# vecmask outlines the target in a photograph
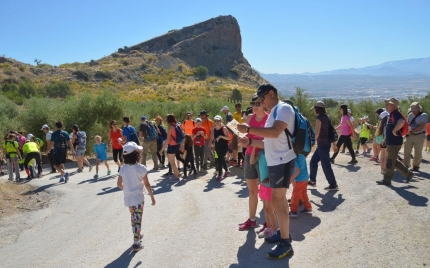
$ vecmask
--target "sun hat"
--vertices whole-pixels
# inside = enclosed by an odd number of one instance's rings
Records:
[[[314,105],[314,106],[310,108],[313,109],[315,108],[313,107],[320,107],[325,108],[325,105],[323,101],[317,101]]]
[[[137,143],[130,141],[132,142],[127,142],[123,147],[123,154],[126,155],[127,155],[137,150],[142,150],[143,148],[143,147],[136,144]]]
[[[185,113],[187,114],[185,115],[191,115],[193,114],[189,111]]]
[[[49,126],[46,124],[44,124],[41,128],[41,130],[45,129],[45,128],[49,129]]]
[[[204,115],[208,115],[208,114],[206,110],[202,110],[199,115],[199,116]]]
[[[225,111],[225,110],[229,111],[229,107],[228,106],[224,106],[221,110],[221,112]]]
[[[214,120],[220,120],[221,122],[222,118],[220,115],[216,115],[214,118]]]
[[[422,108],[418,102],[413,102],[410,106],[410,111],[412,112],[417,111],[421,111]]]
[[[399,105],[399,100],[393,97],[389,99],[385,99],[384,101],[386,105],[387,104],[389,103],[394,105],[397,106]]]

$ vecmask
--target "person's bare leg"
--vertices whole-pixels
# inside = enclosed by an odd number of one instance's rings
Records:
[[[176,179],[177,178],[179,177],[179,171],[177,166],[176,165],[176,159],[175,154],[167,154],[169,163],[170,163],[172,170]]]
[[[281,235],[281,239],[289,239],[289,226],[290,222],[289,213],[289,208],[288,203],[286,199],[287,188],[272,188],[272,202],[278,221],[280,228]]]
[[[273,205],[271,201],[265,201],[263,200],[265,216],[267,227],[276,230],[278,229],[278,225],[276,219],[276,215],[275,217]]]
[[[248,189],[249,193],[249,217],[250,219],[254,219],[256,218],[256,214],[258,203],[258,179],[246,179]]]

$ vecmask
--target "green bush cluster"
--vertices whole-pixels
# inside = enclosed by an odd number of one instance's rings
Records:
[[[208,68],[207,68],[203,66],[199,66],[197,67],[196,67],[194,71],[194,75],[197,77],[202,78],[206,77],[209,71]]]

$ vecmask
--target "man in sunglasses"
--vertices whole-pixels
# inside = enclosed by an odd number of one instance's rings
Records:
[[[294,170],[296,154],[293,149],[289,149],[289,140],[284,129],[288,129],[290,133],[294,133],[294,124],[295,114],[293,108],[288,104],[280,101],[277,93],[277,89],[271,84],[261,84],[257,91],[257,95],[261,103],[270,113],[264,128],[251,127],[246,124],[240,124],[237,129],[242,133],[249,133],[264,137],[264,141],[253,140],[246,137],[239,140],[243,146],[254,146],[258,148],[264,148],[268,169],[270,184],[272,191],[272,201],[276,214],[280,228],[280,235],[275,235],[266,239],[266,242],[273,243],[278,242],[277,247],[266,255],[272,259],[279,259],[293,255],[293,249],[289,240],[289,209],[286,197],[286,193],[290,183],[290,178]]]

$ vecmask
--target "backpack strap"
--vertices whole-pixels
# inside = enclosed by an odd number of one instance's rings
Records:
[[[290,149],[291,151],[292,147],[291,143],[292,135],[289,131],[288,128],[285,128],[284,131],[287,137],[289,149]],[[277,114],[277,109],[279,105],[279,103],[273,108],[275,109],[273,115],[275,120],[276,120]],[[296,122],[295,118],[294,119]],[[294,108],[293,109],[294,111]],[[295,114],[295,111],[294,112]]]
[[[415,122],[416,118],[420,116],[420,115],[424,113],[422,112],[421,112],[417,114],[412,120],[410,124],[416,123]]]

